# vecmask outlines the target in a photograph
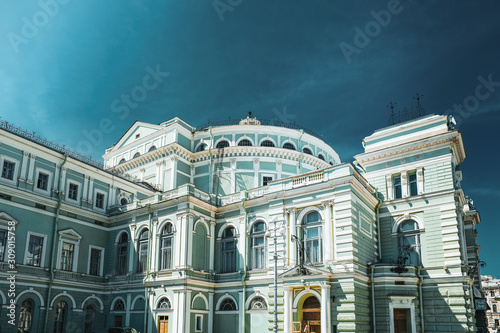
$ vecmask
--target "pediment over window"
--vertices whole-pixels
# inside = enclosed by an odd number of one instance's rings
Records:
[[[83,237],[74,230],[75,229],[69,228],[68,229],[64,229],[59,231],[58,233],[61,238],[67,239],[80,241],[82,238]]]
[[[4,226],[8,226],[9,222],[13,221],[15,224],[17,226],[19,222],[10,215],[5,212],[0,212],[0,225]]]

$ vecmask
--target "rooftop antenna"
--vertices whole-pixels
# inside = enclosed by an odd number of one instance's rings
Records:
[[[394,125],[396,122],[396,116],[394,112],[394,108],[397,103],[393,103],[391,101],[387,107],[390,108],[391,111],[390,112],[389,125]]]
[[[423,108],[420,103],[420,98],[424,96],[425,95],[420,94],[417,92],[415,97],[412,98],[417,100],[417,105],[418,117],[420,117],[424,115],[425,114],[425,110]]]

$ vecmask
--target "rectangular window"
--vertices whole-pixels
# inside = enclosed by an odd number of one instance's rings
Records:
[[[48,187],[49,175],[41,172],[39,172],[37,184],[37,188],[46,191]]]
[[[104,194],[100,193],[96,193],[96,197],[95,204],[96,207],[102,209],[104,208]]]
[[[0,261],[4,261],[5,259],[4,260],[6,249],[7,231],[5,230],[1,230],[0,228]]]
[[[495,326],[496,329],[499,325],[499,319],[496,319],[494,320]]]
[[[127,254],[128,248],[127,243],[123,243],[125,244],[119,244],[118,247],[118,254],[117,267],[117,271],[118,275],[123,275],[126,273],[127,263]]]
[[[90,257],[89,274],[98,276],[100,275],[101,259],[102,250],[94,248],[91,249]]]
[[[268,185],[268,183],[273,181],[273,177],[271,176],[263,176],[262,186],[264,186]]]
[[[146,241],[144,242],[140,242],[139,247],[138,260],[139,258],[138,267],[138,272],[146,272],[147,266],[147,258],[148,246],[148,242]]]
[[[78,194],[78,185],[76,184],[70,183],[69,185],[68,198],[73,200],[77,200]]]
[[[201,315],[196,315],[195,326],[195,332],[202,332],[203,326],[203,316]]]
[[[15,163],[7,161],[4,161],[2,171],[2,178],[7,178],[5,179],[13,180],[14,178]]]
[[[70,243],[63,242],[62,246],[61,259],[61,270],[70,271],[72,271],[73,266],[74,248],[74,244]]]
[[[394,199],[397,199],[402,198],[401,178],[401,177],[399,174],[398,176],[394,176],[392,180],[393,180],[393,187],[394,195]]]
[[[30,235],[28,250],[26,261],[26,265],[41,267],[41,262],[43,246],[43,238],[41,237]]]
[[[408,174],[408,191],[410,196],[414,196],[418,195],[418,189],[417,176],[416,172],[413,172]]]

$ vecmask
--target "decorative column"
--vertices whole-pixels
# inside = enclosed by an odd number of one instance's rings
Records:
[[[239,228],[239,239],[237,244],[239,256],[245,256],[246,250],[246,242],[247,234],[246,229],[245,220],[243,217],[240,221]],[[239,270],[242,271],[245,269],[245,261],[244,259],[239,261]]]
[[[195,168],[194,164],[191,164],[190,167],[190,183],[193,184],[194,184],[194,182]]]
[[[192,291],[191,290],[187,290],[184,294],[185,300],[185,323],[184,330],[180,331],[181,332],[190,332],[191,314],[191,295]]]
[[[424,168],[420,167],[416,169],[417,175],[417,181],[418,193],[419,195],[424,194],[424,178],[423,169]]]
[[[185,238],[186,230],[185,232],[186,227],[184,222],[185,216],[186,215],[177,215],[177,228],[178,232],[176,238],[178,242],[176,249],[178,249],[177,254],[177,267],[185,266],[186,250],[186,236]]]
[[[172,315],[172,332],[181,332],[183,331],[179,331],[179,318],[182,317],[183,310],[184,309],[179,307],[179,302],[180,294],[179,296],[180,291],[178,290],[174,290],[173,301],[174,311]]]
[[[139,177],[141,182],[145,180],[144,179],[145,168],[141,168],[140,171],[140,175]]]
[[[194,217],[196,217],[192,214],[188,214],[186,217],[186,222],[185,220],[187,232],[187,246],[186,253],[187,257],[186,264],[187,267],[192,268],[193,246],[193,242],[194,224]]]
[[[256,158],[253,160],[254,174],[254,187],[259,187],[259,160],[260,159]]]
[[[129,326],[130,324],[130,319],[131,301],[131,294],[129,291],[126,295],[126,311],[125,322],[125,326]]]
[[[208,300],[208,333],[213,333],[214,305],[213,303],[214,299],[214,292],[209,292],[208,295],[209,295]]]
[[[93,202],[94,199],[93,196],[94,178],[93,177],[89,177],[89,187],[87,200],[90,202]],[[106,208],[105,206],[102,207]]]
[[[155,185],[156,186],[160,186],[161,182],[161,171],[162,167],[160,166],[164,163],[162,161],[155,163],[156,165]]]
[[[244,326],[245,306],[245,303],[243,291],[240,291],[238,292],[239,296],[239,330],[237,331],[242,332],[244,332],[245,327]]]
[[[113,206],[115,204],[115,200],[116,196],[115,193],[115,186],[113,185],[111,185],[109,189],[109,193],[108,206]]]
[[[387,193],[387,200],[393,200],[393,190],[392,179],[392,175],[386,175]]]
[[[330,307],[331,309],[330,296],[330,285],[325,284],[321,284],[321,332],[327,333],[331,333],[331,327],[330,320],[331,312]]]
[[[129,261],[128,266],[128,272],[129,274],[133,273],[134,267],[134,254],[136,253],[135,248],[135,243],[136,245],[135,238],[135,233],[137,226],[135,225],[136,221],[135,215],[133,218],[132,216],[132,223],[133,223],[130,227],[130,237],[128,243],[128,257]]]
[[[325,211],[325,231],[324,238],[325,240],[323,248],[324,250],[324,261],[327,265],[333,261],[333,248],[332,223],[331,218],[332,202],[328,201],[322,203],[324,207]]]
[[[52,190],[53,192],[57,192],[59,179],[60,168],[61,167],[56,164],[55,166],[55,170],[54,177],[52,184]],[[63,180],[61,178],[61,184]],[[62,187],[62,184],[61,185]]]
[[[290,239],[292,239],[292,236],[297,236],[296,233],[296,208],[293,208],[288,210],[290,218]],[[293,266],[298,264],[297,257],[297,240],[294,240],[293,245],[294,243],[293,249],[292,247],[289,253],[290,253],[290,261],[292,266]]]
[[[154,218],[152,226],[152,230],[148,231],[152,234],[151,238],[152,242],[151,247],[150,271],[155,272],[159,270],[158,259],[158,247],[160,234],[158,232],[158,225],[159,223],[157,215],[157,211],[155,211],[154,216]]]
[[[36,157],[34,154],[30,154],[30,158],[29,169],[27,177],[27,182],[31,184],[33,184],[34,169]]]
[[[64,195],[66,190],[65,188],[65,184],[67,168],[66,167],[62,167],[60,171],[62,173],[61,176],[61,189],[62,195]]]
[[[291,305],[292,304],[290,296],[291,295],[289,287],[284,287],[284,333],[292,333],[291,324],[292,322]]]
[[[210,272],[214,272],[215,251],[215,238],[216,240],[215,230],[216,222],[214,221],[210,221],[210,248],[209,253],[210,251],[209,268]],[[213,293],[212,296],[213,298]]]
[[[408,185],[407,172],[408,171],[405,170],[401,171],[401,183],[402,197],[405,198],[409,196],[408,189]]]
[[[279,160],[276,162],[277,170],[277,179],[281,179],[282,177],[282,162],[283,161]]]
[[[26,180],[26,174],[27,162],[29,158],[29,153],[27,152],[23,152],[23,158],[22,162],[20,175],[19,178],[21,180]],[[57,165],[56,168],[57,170]]]
[[[89,177],[85,176],[84,175],[83,181],[83,185],[82,196],[81,194],[82,201],[88,201],[88,185]]]
[[[170,189],[173,189],[177,187],[176,181],[177,171],[177,162],[179,159],[179,157],[177,156],[171,156],[171,165],[172,163],[171,172],[171,184]]]
[[[236,160],[237,159],[234,158],[230,159],[231,166],[230,177],[231,187],[232,193],[235,193],[236,191]]]

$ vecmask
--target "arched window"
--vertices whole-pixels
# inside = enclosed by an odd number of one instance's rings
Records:
[[[197,147],[196,152],[199,152],[204,151],[208,149],[208,145],[204,143],[201,144]]]
[[[306,263],[314,264],[322,262],[322,255],[323,251],[322,246],[322,226],[320,214],[316,211],[312,211],[305,215],[302,221],[302,229],[305,255],[305,259]]]
[[[255,296],[250,303],[249,310],[263,310],[267,309],[267,304],[264,299],[264,298],[260,296]]]
[[[312,155],[312,151],[308,148],[306,147],[304,148],[303,149],[303,153],[306,154]]]
[[[125,306],[124,302],[120,299],[118,299],[115,303],[113,309],[113,311],[125,311]]]
[[[270,140],[265,140],[261,142],[261,146],[266,147],[275,147],[274,143]]]
[[[127,159],[123,158],[119,161],[119,164],[122,164],[126,162],[126,160]]]
[[[236,231],[234,227],[229,227],[224,230],[222,237],[222,252],[221,271],[222,273],[235,272],[236,270]]]
[[[418,224],[416,221],[410,219],[402,222],[400,224],[397,231],[399,255],[401,258],[405,258],[405,264],[410,265],[419,266],[421,263],[420,236],[420,232]]]
[[[283,148],[286,149],[295,150],[295,148],[293,144],[289,142],[287,142],[283,144]]]
[[[221,311],[233,311],[237,310],[236,304],[235,303],[231,298],[227,297],[221,303],[219,309]]]
[[[95,313],[95,309],[93,305],[89,305],[86,307],[85,316],[85,333],[93,333],[94,331],[94,325]]]
[[[222,140],[217,143],[216,148],[225,148],[230,146],[229,142],[226,140]]]
[[[246,139],[243,139],[239,141],[238,146],[252,146],[252,142],[250,140]]]
[[[123,275],[127,273],[127,268],[128,246],[128,234],[125,232],[123,232],[120,237],[117,246],[117,274],[119,275]]]
[[[171,309],[171,304],[168,298],[167,297],[163,297],[158,301],[157,305],[158,304],[157,308],[160,309]]]
[[[147,268],[147,262],[149,234],[149,231],[146,227],[140,234],[138,241],[138,272],[145,272]]]
[[[65,330],[65,322],[66,322],[68,306],[66,302],[62,301],[57,304],[56,308],[54,324],[54,333],[63,333]]]
[[[22,302],[21,307],[19,312],[18,331],[18,332],[27,333],[32,332],[32,329],[31,331],[33,317],[34,303],[32,299],[27,299]]]
[[[172,256],[173,234],[173,228],[171,223],[167,223],[163,228],[161,233],[160,240],[161,249],[160,250],[160,269],[163,270],[172,268]]]
[[[140,153],[138,152],[136,152],[133,156],[134,159],[140,156]]]
[[[266,258],[266,245],[265,236],[266,226],[263,221],[258,221],[253,224],[251,231],[251,245],[250,243],[251,251],[251,266],[250,264],[251,269],[261,269],[265,268]]]
[[[318,158],[324,161],[325,161],[325,157],[321,154],[318,154]]]
[[[150,147],[148,151],[148,152],[152,152],[152,151],[156,150],[156,146],[154,145]]]

